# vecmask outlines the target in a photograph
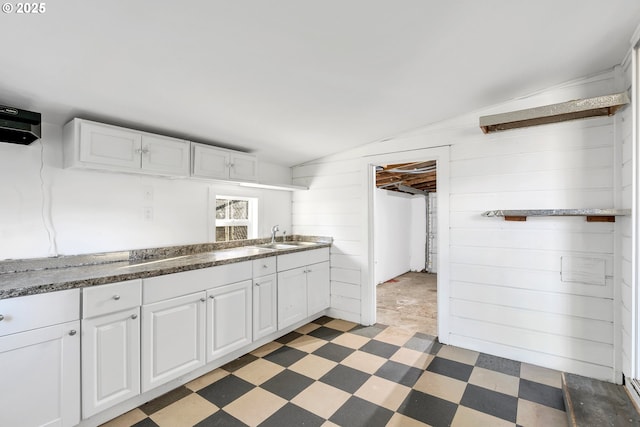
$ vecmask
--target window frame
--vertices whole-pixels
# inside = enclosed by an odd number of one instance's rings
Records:
[[[211,196],[211,205],[212,207],[209,221],[210,225],[209,236],[211,242],[216,242],[216,227],[243,226],[247,226],[247,239],[253,239],[257,238],[258,223],[257,225],[259,199],[257,197],[241,196],[237,196],[225,194],[214,194],[212,191]],[[240,200],[248,202],[247,215],[247,219],[216,219],[217,206],[217,202],[219,199],[230,200]],[[226,242],[227,240],[223,240],[222,242]]]

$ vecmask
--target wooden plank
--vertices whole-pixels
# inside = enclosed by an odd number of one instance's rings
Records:
[[[600,233],[596,232],[592,233],[569,232],[559,233],[554,230],[528,230],[524,227],[519,230],[512,230],[506,228],[500,230],[480,229],[451,229],[450,234],[451,244],[457,246],[492,247],[571,251],[587,251],[593,254],[614,254],[613,232]]]
[[[587,216],[586,219],[587,222],[615,222],[615,216]]]
[[[579,295],[611,299],[613,295],[613,278],[607,278],[605,286],[595,286],[581,283],[569,282],[562,282],[560,276],[560,264],[557,260],[551,265],[547,267],[551,270],[516,268],[510,268],[490,266],[457,264],[451,264],[451,280],[457,282],[501,286],[526,290]]]
[[[452,246],[450,253],[450,262],[453,264],[488,267],[504,269],[505,274],[514,270],[556,271],[559,275],[560,261],[560,256],[573,255],[584,256],[592,252],[579,251],[568,251],[541,249],[511,248]],[[609,276],[613,275],[613,254],[597,254],[592,255],[606,259],[606,271]]]
[[[543,292],[520,289],[514,289],[506,287],[453,282],[451,292],[452,299],[456,299],[496,305],[504,305],[507,300],[510,307],[535,311],[541,313],[553,313],[609,322],[613,322],[613,301],[609,299],[550,292]]]
[[[513,327],[569,337],[595,341],[607,344],[613,344],[613,322],[589,319],[561,314],[542,313],[534,311],[488,304],[459,300],[452,300],[451,311],[453,315],[490,323],[504,323]]]
[[[519,174],[529,172],[552,171],[578,169],[609,168],[614,167],[612,146],[605,146],[578,150],[556,151],[552,155],[548,152],[522,153],[516,153],[488,158],[473,158],[451,162],[450,177],[453,178],[463,176],[485,176]]]
[[[504,216],[504,220],[509,221],[526,221],[528,217],[524,216]]]
[[[609,367],[613,366],[613,346],[609,344],[539,332],[514,328],[507,325],[493,324],[452,316],[452,333],[476,338],[482,340],[548,354]]]

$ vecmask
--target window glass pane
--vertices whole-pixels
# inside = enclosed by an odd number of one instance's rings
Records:
[[[222,227],[216,227],[216,241],[223,241],[242,240],[247,239],[248,230],[248,226],[226,226]]]
[[[222,196],[224,197],[216,197],[215,220],[215,241],[219,242],[255,238],[255,233],[256,225],[254,224],[257,206],[257,199],[250,198],[246,199]]]
[[[220,242],[224,241],[228,241],[227,236],[227,228],[229,227],[216,227],[216,241]]]
[[[230,228],[230,236],[229,240],[240,240],[247,239],[248,230],[248,226],[233,226],[228,228]]]
[[[248,201],[244,200],[233,200],[231,203],[231,219],[248,219]]]
[[[227,217],[226,213],[229,200],[225,199],[216,199],[216,219],[226,219]]]

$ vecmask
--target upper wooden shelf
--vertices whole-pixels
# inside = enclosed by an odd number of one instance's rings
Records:
[[[565,121],[600,116],[611,116],[619,109],[630,102],[629,95],[625,92],[615,94],[571,101],[527,109],[479,117],[479,124],[482,131],[486,133]]]
[[[584,216],[588,222],[615,222],[615,216],[626,216],[631,214],[631,209],[532,209],[530,210],[494,210],[482,212],[482,216],[487,217],[503,217],[508,221],[526,221],[527,217],[552,216]]]

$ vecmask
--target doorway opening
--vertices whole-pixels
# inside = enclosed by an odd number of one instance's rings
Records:
[[[374,280],[376,287],[376,322],[404,329],[412,333],[419,332],[434,336],[438,335],[437,322],[437,204],[437,164],[435,160],[375,165],[375,172],[373,196],[374,258]]]

